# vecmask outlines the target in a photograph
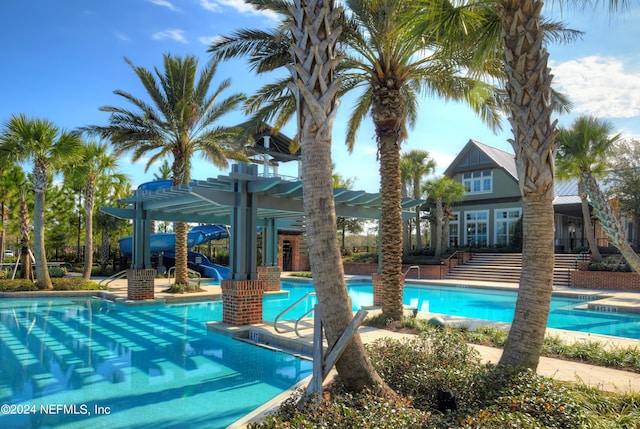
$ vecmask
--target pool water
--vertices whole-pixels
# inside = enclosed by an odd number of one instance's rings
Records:
[[[415,307],[419,311],[493,321],[512,323],[517,295],[515,291],[511,291],[431,285],[419,285],[407,283],[404,289],[403,304]],[[601,334],[640,340],[640,314],[605,312],[578,308],[587,301],[579,299],[553,296],[551,301],[548,327],[586,333]],[[279,312],[286,308],[286,303],[291,303],[313,290],[313,284],[298,282],[283,282],[283,289],[290,293],[290,299],[275,299],[265,298],[264,319],[273,321]],[[347,283],[348,291],[351,298],[354,311],[365,305],[371,305],[373,301],[373,286],[369,283]],[[304,305],[287,315],[285,319],[300,316],[316,302],[311,299]]]
[[[35,299],[0,299],[0,403],[13,405],[12,411],[20,414],[0,413],[0,428],[213,428],[225,427],[311,374],[312,364],[289,355],[250,345],[206,330],[205,321],[221,320],[222,302],[211,302],[180,305],[126,307],[98,299],[75,298]]]

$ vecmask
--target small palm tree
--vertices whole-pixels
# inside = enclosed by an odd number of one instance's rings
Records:
[[[401,155],[401,163],[406,166],[406,174],[411,182],[411,188],[413,192],[412,198],[416,199],[420,199],[423,193],[423,191],[420,185],[424,176],[432,173],[436,165],[434,160],[430,158],[429,153],[423,150],[412,150]],[[421,206],[415,208],[416,214],[415,218],[416,230],[416,246],[417,250],[422,250],[421,225]]]
[[[117,173],[118,164],[116,158],[107,152],[107,145],[103,143],[89,142],[83,146],[82,153],[78,160],[68,165],[64,168],[65,179],[72,189],[79,189],[85,214],[84,261],[83,277],[88,280],[91,276],[93,261],[93,217],[95,209],[97,186],[104,187],[104,182],[112,181],[123,182],[127,180],[123,174]]]
[[[229,159],[244,159],[244,143],[237,138],[239,130],[235,127],[216,125],[220,118],[237,108],[244,99],[244,94],[236,93],[222,99],[223,93],[231,84],[230,80],[224,80],[210,95],[210,90],[217,67],[217,61],[210,61],[197,78],[198,60],[193,56],[180,57],[164,54],[164,72],[156,68],[155,73],[134,65],[126,58],[127,64],[132,68],[140,80],[153,104],[124,91],[116,89],[115,93],[134,105],[134,110],[110,106],[100,107],[102,111],[111,113],[108,126],[90,126],[84,130],[110,140],[114,146],[116,155],[132,151],[134,161],[151,152],[147,167],[159,159],[172,158],[172,178],[174,186],[188,184],[191,180],[192,157],[196,152],[219,168],[227,168]],[[176,260],[175,283],[181,285],[188,285],[187,254],[187,222],[177,222],[176,227]]]
[[[454,180],[447,176],[443,176],[431,180],[425,183],[422,189],[427,195],[429,200],[433,201],[435,205],[435,219],[436,223],[435,234],[435,258],[439,258],[442,253],[446,234],[443,229],[445,222],[445,208],[454,202],[459,200],[463,197],[465,190],[464,185]]]
[[[44,234],[45,193],[49,183],[49,175],[58,171],[66,164],[76,159],[79,155],[82,144],[78,134],[59,130],[51,121],[37,118],[29,118],[22,113],[11,117],[5,125],[5,129],[0,139],[0,156],[19,162],[30,162],[34,165],[31,180],[34,192],[34,252],[37,286],[41,289],[52,289],[52,283],[48,272]]]
[[[607,166],[606,156],[615,142],[619,139],[619,135],[610,138],[612,130],[611,124],[591,116],[580,116],[573,123],[571,129],[560,129],[556,140],[559,146],[556,156],[556,174],[559,179],[566,179],[573,178],[578,180],[578,189],[581,202],[584,228],[589,245],[594,260],[600,260],[601,258],[592,223],[584,177],[602,178],[606,172]]]

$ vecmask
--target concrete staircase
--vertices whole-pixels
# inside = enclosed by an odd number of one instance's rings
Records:
[[[465,264],[454,267],[445,278],[464,281],[465,280],[471,280],[493,282],[519,283],[522,267],[522,255],[519,253],[474,253],[472,258]],[[570,283],[570,271],[576,269],[576,261],[579,255],[573,254],[555,254],[554,281],[554,287],[567,287]]]

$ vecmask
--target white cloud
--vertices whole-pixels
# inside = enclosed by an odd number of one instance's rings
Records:
[[[184,36],[184,31],[177,29],[170,29],[160,32],[154,33],[151,37],[155,40],[162,40],[169,39],[186,44],[189,43]]]
[[[625,65],[622,59],[613,57],[588,56],[576,60],[572,60],[556,64],[550,63],[557,89],[569,97],[574,104],[574,113],[583,113],[606,118],[627,118],[640,116],[640,72],[625,70]]]
[[[173,11],[177,11],[178,10],[172,3],[167,0],[147,0],[150,2],[154,4],[159,6],[166,7],[171,10]]]
[[[244,0],[200,0],[200,5],[205,9],[214,12],[218,12],[222,10],[222,6],[230,7],[238,12],[238,13],[246,15],[258,15],[266,17],[271,20],[278,20],[279,18],[278,14],[267,10],[258,10],[252,5],[245,3]]]
[[[200,5],[205,9],[214,12],[216,12],[220,10],[220,6],[216,1],[206,0],[200,0]]]
[[[124,41],[126,42],[131,40],[128,36],[120,32],[115,32],[115,35],[119,40]]]
[[[199,42],[206,46],[209,46],[221,40],[222,36],[217,35],[219,36],[202,36],[198,38]]]

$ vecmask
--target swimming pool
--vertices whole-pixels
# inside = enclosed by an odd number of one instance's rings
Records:
[[[222,302],[210,302],[176,305],[158,305],[129,307],[98,299],[76,298],[0,299],[0,403],[12,406],[0,412],[0,428],[183,428],[187,427],[218,428],[227,426],[311,374],[312,363],[289,355],[250,345],[206,330],[205,321],[221,320]]]
[[[414,307],[419,311],[499,322],[512,323],[517,295],[515,291],[434,285],[427,285],[407,283],[404,289],[404,304]],[[640,340],[640,314],[603,312],[583,309],[586,300],[582,299],[553,296],[551,301],[548,327],[581,332],[615,336]],[[286,308],[286,304],[292,302],[314,289],[311,283],[286,281],[281,288],[290,294],[290,298],[266,298],[263,312],[265,320],[273,321],[279,312]],[[347,283],[349,294],[352,300],[354,311],[373,302],[373,289],[370,282]],[[292,317],[303,314],[315,301],[309,300],[306,306],[301,306],[298,311],[292,313]]]

